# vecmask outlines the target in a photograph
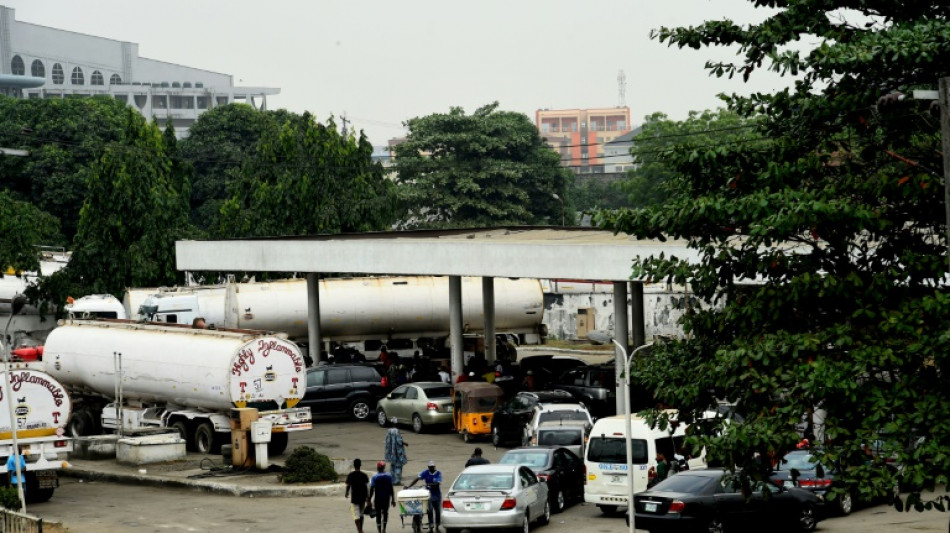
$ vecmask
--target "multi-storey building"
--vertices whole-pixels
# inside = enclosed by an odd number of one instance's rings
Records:
[[[149,119],[156,118],[163,125],[170,120],[179,136],[183,135],[200,114],[214,107],[235,102],[246,102],[258,109],[266,109],[266,96],[280,93],[278,88],[252,87],[235,87],[231,75],[140,57],[137,43],[126,42],[18,21],[13,9],[0,5],[0,77],[19,76],[32,79],[21,84],[5,83],[4,94],[29,98],[59,98],[106,95],[126,103]]]
[[[592,173],[602,173],[609,170],[609,161],[604,160],[604,145],[631,130],[629,106],[610,108],[553,110],[544,109],[536,111],[536,125],[541,135],[561,156],[562,165],[572,168],[577,174]]]

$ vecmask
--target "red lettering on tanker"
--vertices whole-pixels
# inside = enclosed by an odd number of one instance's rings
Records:
[[[303,367],[303,361],[296,351],[291,349],[289,346],[279,343],[275,340],[271,340],[267,341],[263,340],[258,340],[258,350],[264,358],[269,356],[272,350],[282,353],[290,357],[295,367],[295,371],[299,372]]]
[[[251,366],[255,364],[255,357],[254,352],[246,348],[240,351],[232,368],[232,375],[241,376],[243,372],[249,371]]]
[[[43,388],[47,389],[50,393],[56,406],[61,406],[64,400],[65,393],[61,387],[56,383],[54,383],[44,377],[39,375],[35,375],[27,371],[25,372],[11,372],[10,379],[12,390],[16,392],[20,391],[24,384],[28,383],[38,385]],[[2,392],[0,392],[0,400],[2,400]]]

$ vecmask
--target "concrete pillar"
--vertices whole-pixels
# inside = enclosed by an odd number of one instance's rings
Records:
[[[613,282],[614,308],[614,339],[628,350],[629,354],[628,327],[627,282]],[[624,353],[620,348],[615,346],[615,377],[617,385],[616,390],[616,410],[618,414],[624,412],[624,398],[628,392],[623,383],[622,373],[626,371],[625,366],[626,362]]]
[[[482,277],[483,306],[484,326],[485,352],[485,356],[488,363],[492,364],[496,362],[497,358],[495,336],[495,309],[494,286],[494,278],[490,277]]]
[[[307,280],[308,310],[308,334],[309,352],[313,365],[317,365],[321,360],[322,337],[320,323],[320,305],[319,296],[320,280],[317,273],[307,273]]]
[[[645,313],[644,290],[643,283],[638,281],[630,282],[631,313],[632,337],[632,345],[633,349],[646,344],[645,329]]]
[[[462,310],[462,301],[461,276],[449,276],[449,308],[450,318],[451,372],[453,384],[463,370],[464,360],[464,354]]]

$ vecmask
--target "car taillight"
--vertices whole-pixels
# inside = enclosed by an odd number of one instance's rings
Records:
[[[785,481],[781,479],[777,479],[773,481],[779,486],[784,486]]]
[[[54,442],[54,447],[66,447],[67,445],[67,441],[63,440],[59,440]]]
[[[380,381],[380,385],[384,388],[388,388],[389,384],[389,382],[388,377],[384,377],[386,376],[382,377]]]
[[[685,503],[679,500],[675,500],[670,503],[668,513],[678,513],[682,512],[685,508]]]
[[[832,481],[829,479],[804,479],[799,481],[799,486],[802,487],[818,488],[827,487],[831,485]]]
[[[517,504],[516,499],[512,498],[506,498],[500,508],[502,510],[506,510],[513,509],[515,508]]]
[[[446,498],[447,499],[443,499],[442,506],[443,509],[455,510],[454,506],[450,499]]]
[[[432,402],[427,402],[426,409],[432,411],[436,411],[438,410],[438,406],[436,403]]]

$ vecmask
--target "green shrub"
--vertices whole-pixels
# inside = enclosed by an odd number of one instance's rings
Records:
[[[15,486],[8,485],[4,486],[0,486],[0,507],[13,510],[20,510],[21,506],[21,502],[20,502],[17,488]]]
[[[281,478],[283,483],[294,483],[324,481],[336,481],[338,477],[332,462],[327,456],[318,453],[311,447],[304,446],[296,448],[286,460],[283,474]]]

